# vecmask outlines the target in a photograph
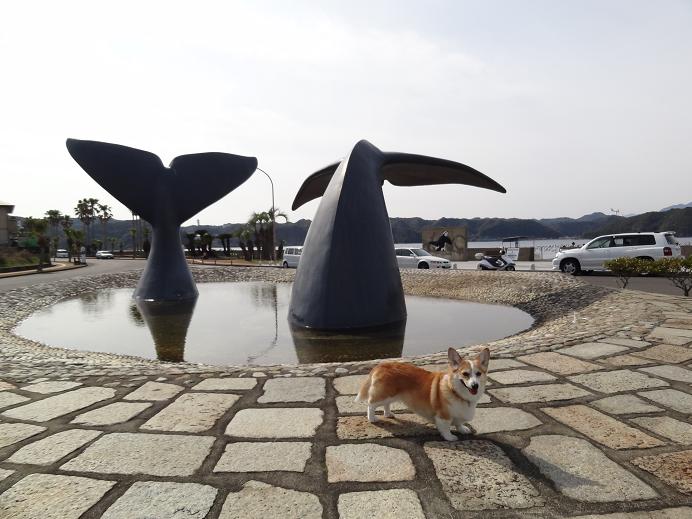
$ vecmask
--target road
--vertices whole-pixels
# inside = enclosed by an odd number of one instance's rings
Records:
[[[3,278],[0,278],[0,292],[5,292],[13,289],[62,279],[66,279],[89,275],[123,272],[140,269],[144,269],[145,260],[127,260],[123,259],[103,260],[89,259],[86,267],[74,269],[57,271]]]
[[[87,267],[69,270],[27,275],[5,278],[0,278],[0,292],[54,280],[71,278],[88,275],[122,272],[140,269],[144,268],[145,260],[127,260],[123,259],[103,260],[90,259]],[[653,277],[636,277],[630,279],[628,289],[668,295],[683,295],[682,291],[674,286],[665,278]],[[616,277],[608,273],[594,273],[579,276],[580,280],[594,285],[612,288],[618,288]],[[538,272],[544,272],[550,269],[550,262],[535,262],[534,269]],[[466,270],[475,269],[477,262],[456,262],[459,269]],[[517,266],[519,271],[532,270],[529,262],[519,262]],[[511,273],[498,273],[502,275],[511,275]],[[564,275],[557,272],[553,275]],[[214,268],[212,265],[206,268]]]

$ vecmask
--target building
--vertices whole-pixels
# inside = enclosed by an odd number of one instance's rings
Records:
[[[15,210],[13,205],[0,201],[0,246],[5,246],[10,244],[10,239],[17,231],[17,223],[15,218],[9,215]]]

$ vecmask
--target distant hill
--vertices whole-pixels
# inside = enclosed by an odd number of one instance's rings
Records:
[[[685,204],[679,204],[666,207],[660,210],[661,212],[666,211],[673,209],[680,209],[690,207],[692,207],[692,201]]]
[[[469,241],[483,241],[498,240],[508,236],[525,236],[536,239],[576,238],[582,239],[610,233],[646,231],[675,231],[679,237],[692,236],[692,206],[656,212],[650,212],[629,217],[593,213],[575,219],[566,217],[545,219],[485,218],[460,219],[456,218],[442,218],[435,220],[428,220],[416,217],[406,218],[389,218],[395,243],[416,243],[421,241],[421,231],[425,228],[467,226]],[[303,245],[311,221],[304,218],[296,222],[277,223],[276,232],[277,240],[283,240],[286,245]],[[129,232],[132,224],[130,220],[110,220],[106,228],[106,237],[116,237],[116,249],[122,241],[125,249],[131,248],[131,238]],[[192,233],[199,229],[203,229],[215,236],[225,233],[232,234],[242,227],[242,223],[229,223],[221,225],[188,226],[181,229],[181,235]],[[102,229],[98,222],[92,226],[92,236],[97,239],[102,238]],[[76,218],[72,226],[79,229],[83,226]],[[231,241],[231,246],[237,246],[238,241],[234,237]],[[108,242],[104,248],[111,248]]]

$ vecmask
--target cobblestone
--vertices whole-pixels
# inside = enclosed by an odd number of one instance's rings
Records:
[[[251,472],[274,471],[284,471],[303,472],[306,464],[311,454],[311,443],[307,442],[254,442],[250,443],[241,442],[228,444],[223,454],[215,467],[213,472]]]
[[[614,371],[602,372],[577,375],[568,377],[571,381],[585,386],[595,391],[603,393],[616,393],[626,391],[630,391],[657,387],[668,386],[668,383],[641,373],[629,370],[618,370]]]
[[[646,456],[633,459],[631,463],[646,471],[650,472],[679,491],[685,494],[692,494],[692,450],[650,456]]]
[[[387,490],[352,492],[339,495],[338,506],[339,519],[397,519],[401,518],[412,519],[426,519],[417,495],[415,491],[406,489],[393,489]]]
[[[641,396],[660,404],[675,410],[681,413],[692,414],[692,395],[676,390],[670,389],[665,390],[657,390],[637,393]]]
[[[105,519],[173,519],[204,518],[213,504],[217,491],[214,487],[192,483],[152,482],[135,482],[101,517]]]
[[[319,409],[307,408],[273,408],[271,409],[245,409],[237,412],[226,429],[226,434],[230,436],[254,438],[309,438],[314,436],[317,428],[323,421],[323,411]]]
[[[54,434],[43,439],[32,443],[22,448],[13,454],[7,461],[13,463],[43,465],[51,465],[102,434],[100,431],[77,429],[72,429]]]
[[[80,410],[101,401],[112,398],[115,394],[114,390],[110,388],[94,387],[81,388],[20,406],[3,412],[2,415],[11,418],[30,421],[42,422]]]
[[[273,518],[300,519],[322,519],[322,507],[318,498],[313,494],[277,487],[256,481],[248,481],[240,492],[231,492],[226,499],[218,519],[262,519]]]
[[[375,482],[412,480],[415,475],[415,468],[409,455],[404,450],[370,443],[362,443],[334,446],[328,446],[326,450],[326,465],[328,473],[328,479],[330,483],[345,481]]]

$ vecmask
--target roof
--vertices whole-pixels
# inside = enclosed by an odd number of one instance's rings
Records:
[[[0,207],[8,207],[10,208],[9,213],[13,212],[14,208],[14,205],[12,204],[6,203],[2,201],[0,201]]]

